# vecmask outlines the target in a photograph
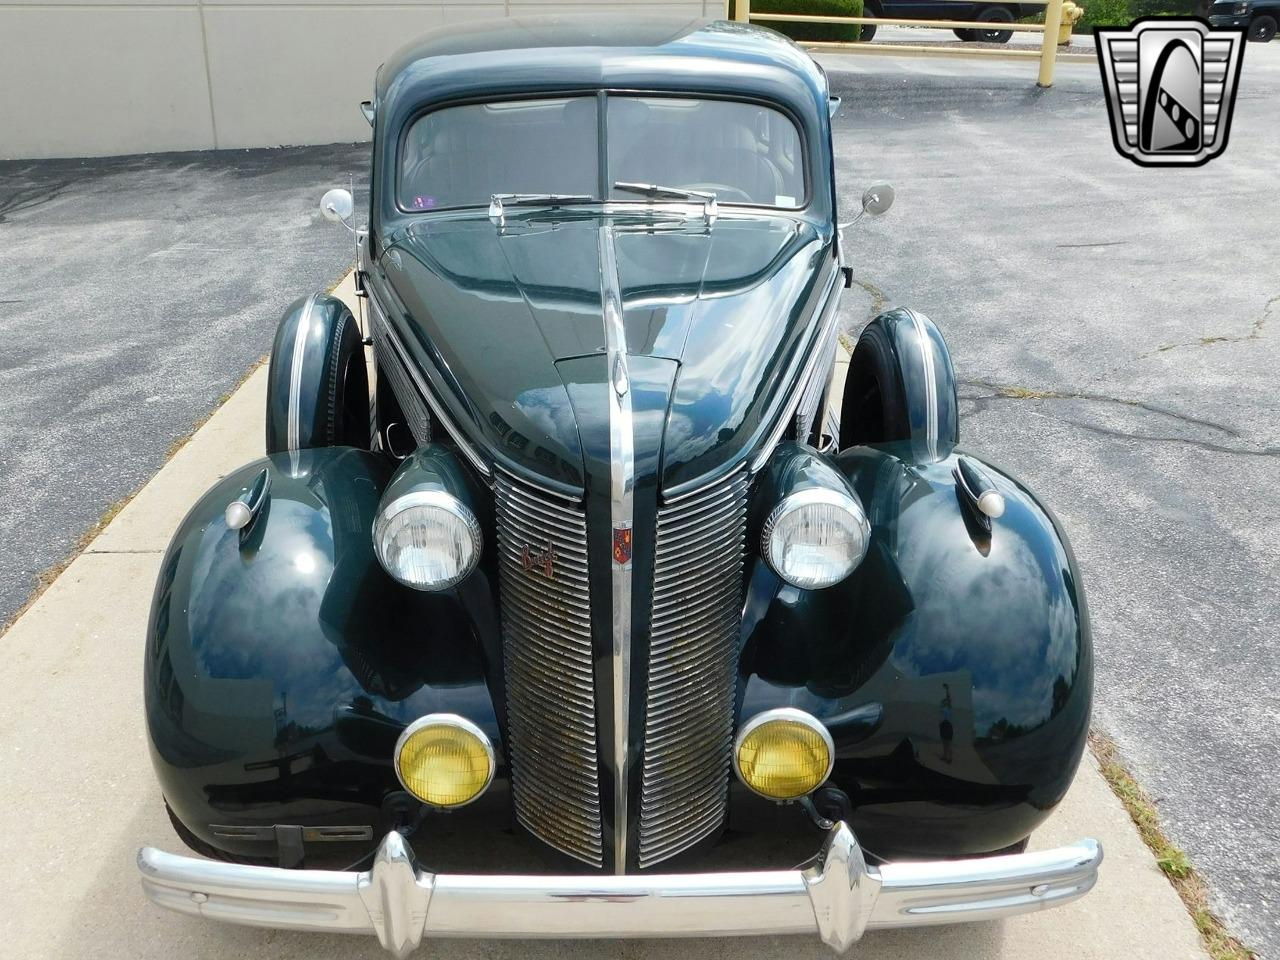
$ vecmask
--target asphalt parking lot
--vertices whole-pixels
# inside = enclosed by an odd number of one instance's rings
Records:
[[[270,347],[278,317],[290,300],[338,280],[352,257],[348,235],[319,218],[318,203],[324,188],[366,175],[366,147],[327,147],[40,162],[0,162],[0,247],[6,274],[0,292],[0,392],[5,397],[0,422],[0,499],[15,508],[0,511],[0,539],[11,546],[0,554],[0,626],[7,622],[32,591],[39,573],[64,559],[76,539],[112,505],[154,474],[169,452]]]
[[[1264,956],[1280,957],[1280,771],[1276,731],[1280,702],[1274,626],[1280,619],[1280,503],[1271,486],[1278,455],[1280,272],[1276,267],[1279,45],[1249,47],[1231,145],[1225,157],[1194,171],[1144,171],[1114,154],[1094,67],[1063,67],[1053,92],[1035,91],[1033,65],[824,56],[844,103],[837,131],[840,185],[851,213],[864,184],[887,178],[899,189],[894,212],[847,235],[861,289],[845,301],[850,334],[880,305],[908,303],[933,317],[948,335],[962,383],[964,441],[1022,475],[1056,509],[1071,535],[1086,577],[1098,650],[1097,720],[1155,796],[1172,834],[1210,879],[1219,913]],[[23,509],[0,513],[0,532],[12,546],[0,561],[0,623],[23,602],[36,572],[57,561],[101,512],[156,470],[165,453],[269,347],[277,313],[288,300],[337,279],[349,257],[344,234],[313,215],[320,191],[363,167],[364,147],[0,166],[0,242],[9,268],[0,321],[10,345],[0,366],[6,401],[0,424],[0,495]],[[154,825],[155,811],[121,810],[121,823]],[[109,871],[90,879],[104,890],[121,880]]]
[[[1280,44],[1249,44],[1227,153],[1201,169],[1142,169],[1114,152],[1096,66],[1061,66],[1052,92],[1033,88],[1034,65],[862,57],[822,57],[844,99],[836,140],[846,217],[852,217],[863,185],[886,179],[897,187],[897,205],[887,216],[846,233],[861,293],[850,299],[845,324],[851,335],[882,305],[909,304],[935,319],[949,340],[962,388],[961,441],[1022,475],[1060,515],[1080,560],[1092,614],[1097,654],[1096,725],[1118,741],[1124,758],[1156,800],[1171,835],[1209,878],[1215,910],[1263,957],[1280,957],[1280,662],[1280,503],[1275,480],[1280,448],[1280,198],[1275,172],[1280,150]]]

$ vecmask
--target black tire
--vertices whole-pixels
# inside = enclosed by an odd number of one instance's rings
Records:
[[[364,349],[358,327],[348,308],[333,297],[308,297],[293,304],[281,320],[272,352],[268,377],[266,448],[268,454],[330,446],[352,446],[367,450],[371,445],[369,385]],[[294,354],[297,350],[304,351],[296,366]]]
[[[873,40],[876,34],[878,25],[874,24],[862,24],[859,38],[859,42],[869,42]],[[863,16],[877,18],[883,16],[883,11],[877,6],[870,4],[864,4]]]
[[[1275,17],[1266,14],[1255,17],[1251,22],[1248,29],[1248,39],[1253,42],[1265,43],[1269,42],[1276,36],[1278,23]]]
[[[1015,19],[1012,12],[1008,8],[1002,7],[987,7],[978,12],[976,19],[981,22],[1002,23],[1012,23]],[[1013,31],[1005,30],[996,30],[977,29],[973,31],[975,40],[988,43],[1007,43],[1013,35]]]
[[[971,42],[976,39],[975,31],[972,29],[962,29],[958,28],[953,30],[954,34],[962,41]]]
[[[862,332],[849,364],[841,406],[839,449],[843,450],[853,446],[910,441],[912,457],[921,463],[943,458],[958,441],[958,403],[954,371],[946,345],[936,327],[926,318],[902,308],[878,316]]]
[[[268,858],[244,857],[231,854],[212,846],[196,836],[177,818],[166,800],[165,808],[175,832],[185,845],[194,852],[209,859],[230,863],[258,866],[279,866],[275,860]]]
[[[873,321],[861,335],[850,361],[841,409],[840,432],[840,449],[865,444],[891,442],[908,438],[910,434],[905,394],[886,329]]]

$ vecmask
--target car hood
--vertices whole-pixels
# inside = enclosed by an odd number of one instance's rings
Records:
[[[380,258],[394,318],[424,370],[465,431],[501,465],[580,489],[592,471],[592,448],[608,449],[606,340],[603,277],[618,277],[634,407],[637,477],[654,472],[669,492],[735,465],[770,426],[793,375],[790,359],[809,344],[817,311],[829,292],[835,267],[830,237],[806,220],[768,214],[665,220],[653,216],[540,214],[510,217],[499,227],[486,216],[424,219],[400,236]]]

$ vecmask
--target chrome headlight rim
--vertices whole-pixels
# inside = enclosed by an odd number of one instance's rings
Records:
[[[397,780],[406,791],[419,802],[434,809],[449,810],[460,809],[475,802],[486,793],[493,781],[496,771],[496,754],[491,740],[477,724],[458,714],[442,712],[424,715],[408,724],[397,739],[393,752],[393,764]],[[484,748],[488,763],[488,774],[483,784],[470,799],[457,804],[435,804],[421,798],[408,786],[401,768],[401,756],[404,746],[415,733],[432,726],[446,726],[460,729],[476,738]]]
[[[483,534],[478,520],[473,512],[460,499],[444,490],[417,490],[402,494],[380,509],[375,519],[372,533],[375,553],[383,570],[397,582],[409,588],[425,592],[440,592],[451,588],[466,579],[478,567],[483,545]],[[438,508],[450,514],[462,523],[470,536],[471,554],[459,572],[450,578],[427,585],[413,582],[399,576],[386,555],[384,546],[387,527],[399,514],[416,507]]]
[[[834,769],[835,749],[833,737],[824,723],[812,714],[794,707],[771,708],[756,714],[741,726],[734,739],[731,765],[739,782],[758,796],[779,803],[795,802],[813,794],[829,779]],[[826,745],[828,762],[825,771],[814,788],[803,796],[787,799],[780,799],[760,791],[743,776],[738,759],[741,747],[748,736],[760,727],[774,721],[794,722],[807,727],[820,735]]]
[[[761,532],[760,553],[770,568],[785,582],[800,589],[810,590],[823,589],[837,585],[848,577],[863,561],[869,548],[871,533],[870,522],[860,502],[848,493],[826,487],[810,487],[787,494],[768,513]],[[787,575],[775,557],[770,545],[773,533],[779,522],[797,509],[815,505],[825,505],[844,509],[855,521],[861,536],[861,549],[858,554],[850,559],[847,570],[837,578],[818,585],[797,583]]]

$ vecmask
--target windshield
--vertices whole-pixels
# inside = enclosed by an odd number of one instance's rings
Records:
[[[471,104],[434,110],[413,122],[406,135],[400,163],[399,205],[409,211],[487,205],[492,194],[544,194],[585,195],[600,201],[603,184],[628,183],[659,184],[667,188],[715,193],[717,201],[794,209],[804,206],[805,187],[800,136],[793,122],[780,111],[758,104],[712,99],[620,95],[607,97],[605,171],[600,170],[598,97],[590,96]],[[633,192],[611,188],[606,195],[611,200],[646,203]]]

